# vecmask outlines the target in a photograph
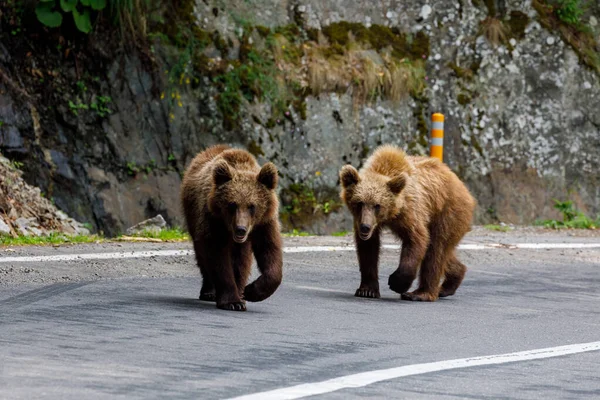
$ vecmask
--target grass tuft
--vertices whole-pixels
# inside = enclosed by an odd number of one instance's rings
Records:
[[[340,232],[335,232],[331,234],[331,236],[338,237],[342,237],[347,236],[349,232],[347,231],[338,231]]]
[[[15,237],[0,235],[0,246],[13,246],[36,245],[54,245],[67,244],[90,243],[98,242],[103,240],[102,236],[92,235],[80,235],[72,236],[55,233],[46,236],[21,236]]]
[[[159,232],[153,231],[145,231],[141,233],[133,235],[130,237],[153,239],[157,239],[163,241],[167,241],[171,242],[178,241],[186,241],[190,239],[188,233],[179,228],[175,227],[177,228],[164,229]],[[122,236],[120,239],[127,240],[128,236]]]
[[[484,225],[484,228],[489,230],[503,232],[507,232],[511,230],[512,229],[508,226],[506,225],[488,224],[490,225]]]
[[[282,236],[285,237],[304,237],[313,236],[313,235],[307,232],[303,231],[299,231],[296,229],[294,229],[290,232],[286,232],[282,233]]]

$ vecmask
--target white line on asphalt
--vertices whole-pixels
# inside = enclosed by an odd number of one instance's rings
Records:
[[[485,366],[542,359],[600,350],[600,342],[578,344],[495,355],[450,360],[435,362],[409,365],[387,369],[377,370],[344,376],[320,382],[302,384],[294,386],[236,397],[228,400],[283,400],[296,399],[328,393],[343,389],[363,387],[375,383],[402,377],[419,375],[433,372],[481,366]]]
[[[7,257],[0,257],[0,263],[23,262],[37,262],[60,261],[88,260],[107,259],[145,258],[151,257],[176,256],[185,256],[193,254],[193,250],[164,250],[160,251],[147,251],[125,252],[101,253],[77,254],[70,254],[47,256],[29,256]]]
[[[29,262],[65,261],[88,260],[118,259],[137,258],[162,257],[185,256],[194,255],[193,250],[160,250],[158,251],[140,251],[124,252],[102,253],[70,254],[46,256],[26,256],[4,257],[0,256],[0,263]],[[600,248],[600,243],[521,243],[513,244],[491,243],[484,244],[462,244],[458,246],[458,250],[515,249],[587,249]],[[355,251],[355,246],[304,246],[284,247],[282,252],[289,253],[326,252],[349,251]],[[383,245],[382,247],[386,249],[400,249],[401,245]]]
[[[342,293],[346,294],[349,292],[344,290],[339,290],[323,288],[318,287],[306,286],[296,286],[296,288],[301,289],[317,291],[326,292],[338,293]]]

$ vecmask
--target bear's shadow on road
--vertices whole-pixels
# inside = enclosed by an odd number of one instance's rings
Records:
[[[311,293],[311,297],[316,297],[348,303],[365,302],[374,303],[381,302],[405,305],[416,304],[431,304],[428,302],[418,302],[403,300],[400,298],[400,294],[396,294],[395,292],[387,291],[383,293],[380,298],[363,298],[354,296],[354,294],[350,292],[347,293],[337,292],[320,291],[302,288],[298,288],[303,291]],[[452,297],[440,298],[437,302],[452,302]]]
[[[135,297],[137,301],[145,303],[153,303],[157,305],[173,308],[184,309],[199,309],[209,311],[214,311],[220,313],[245,314],[242,312],[236,312],[217,309],[214,302],[202,301],[196,298],[161,295],[143,295]],[[246,313],[265,313],[262,311],[253,309],[253,303],[247,302],[247,309]]]

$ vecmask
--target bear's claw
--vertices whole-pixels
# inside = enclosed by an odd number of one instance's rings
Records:
[[[235,303],[217,304],[217,308],[225,310],[236,311],[246,311],[246,306],[244,302],[233,302]]]
[[[439,294],[439,297],[446,297],[451,296],[455,294],[456,290],[450,290],[442,289]]]
[[[428,293],[413,291],[415,292],[410,292],[402,293],[401,295],[401,300],[415,301],[432,302],[437,300],[437,297],[430,293]]]
[[[374,290],[366,288],[360,288],[356,290],[355,295],[356,297],[371,298],[380,298],[380,294],[378,290]]]
[[[209,292],[207,293],[200,293],[199,300],[212,302],[216,301],[216,294],[213,292]]]

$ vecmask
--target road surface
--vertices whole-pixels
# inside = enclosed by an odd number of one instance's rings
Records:
[[[388,238],[380,266],[381,299],[360,299],[353,296],[360,279],[350,237],[285,238],[284,283],[272,297],[262,303],[249,303],[246,313],[217,310],[213,304],[197,300],[201,281],[187,243],[157,244],[110,243],[59,247],[0,248],[0,399],[88,399],[119,398],[222,399],[244,396],[257,399],[306,397],[331,399],[393,398],[397,399],[516,398],[600,398],[600,237],[574,237],[563,233],[486,233],[480,230],[465,238],[458,256],[469,268],[465,281],[455,296],[427,304],[406,302],[387,288],[387,276],[396,268],[399,255],[397,244]]]

